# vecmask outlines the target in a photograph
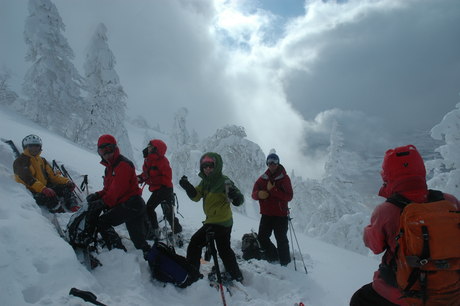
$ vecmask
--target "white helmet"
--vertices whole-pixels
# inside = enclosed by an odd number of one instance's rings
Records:
[[[42,141],[40,137],[36,135],[31,134],[27,136],[22,140],[22,146],[24,150],[28,145],[38,145],[42,146]]]

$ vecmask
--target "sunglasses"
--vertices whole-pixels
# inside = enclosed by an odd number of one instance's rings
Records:
[[[115,151],[115,147],[117,147],[113,144],[107,143],[109,144],[103,144],[98,147],[98,151],[99,155],[104,155],[113,153]]]
[[[40,150],[42,146],[39,144],[31,144],[27,145],[27,147],[32,148],[40,148]]]
[[[203,169],[208,168],[212,168],[212,170],[215,166],[214,163],[206,162],[207,163],[203,163],[202,166]]]
[[[266,162],[267,167],[269,165],[278,165],[279,163],[279,161],[275,159],[268,159]]]

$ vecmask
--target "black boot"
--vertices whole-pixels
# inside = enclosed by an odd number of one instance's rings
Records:
[[[108,249],[111,250],[115,248],[121,249],[127,252],[127,250],[123,244],[120,237],[112,227],[111,227],[106,230],[102,231],[101,230],[101,235]]]

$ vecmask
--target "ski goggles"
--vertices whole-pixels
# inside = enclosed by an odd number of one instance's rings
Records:
[[[100,156],[104,155],[114,153],[116,145],[108,143],[107,144],[103,144],[99,146],[98,147],[98,152]]]
[[[267,167],[269,165],[277,165],[279,164],[279,160],[271,158],[269,158],[270,159],[267,159],[266,163]]]
[[[214,169],[213,168],[215,167],[214,163],[208,162],[206,162],[201,165],[201,166],[203,169],[208,168]]]

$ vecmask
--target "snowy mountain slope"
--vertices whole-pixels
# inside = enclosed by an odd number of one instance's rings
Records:
[[[79,263],[71,247],[59,237],[53,226],[43,215],[26,190],[12,179],[12,168],[13,157],[9,147],[1,142],[0,147],[0,273],[0,286],[3,305],[87,305],[82,300],[68,295],[69,289],[75,287],[95,293],[100,301],[108,305],[221,305],[219,293],[208,285],[208,280],[201,280],[186,289],[180,289],[151,280],[148,267],[140,251],[136,250],[128,239],[124,238],[128,253],[117,250],[98,254],[103,265],[90,273]],[[365,283],[369,282],[378,263],[377,258],[362,256],[304,236],[297,230],[297,237],[309,274],[305,274],[295,242],[290,243],[296,248],[297,272],[292,263],[286,268],[261,261],[250,262],[240,261],[245,281],[244,289],[249,297],[249,302],[244,294],[236,292],[232,297],[226,296],[229,305],[290,305],[301,301],[311,306],[347,305],[351,294]],[[99,157],[94,153],[76,146],[63,138],[47,131],[16,114],[0,108],[0,137],[14,140],[18,146],[25,135],[32,133],[38,134],[44,141],[43,156],[50,160],[55,159],[64,164],[77,182],[81,181],[80,175],[88,173],[91,192],[101,188],[103,168],[99,163]],[[179,201],[179,210],[185,219],[180,218],[187,239],[199,227],[204,217],[200,203],[192,203],[178,185],[176,191]],[[241,236],[252,229],[257,230],[259,218],[251,218],[235,213],[231,245],[240,256]],[[126,230],[122,225],[115,229],[124,237],[128,237]],[[258,205],[246,196],[246,205]],[[147,199],[150,193],[145,190],[143,198]],[[176,251],[184,255],[185,247]],[[69,218],[63,214],[60,219]]]

